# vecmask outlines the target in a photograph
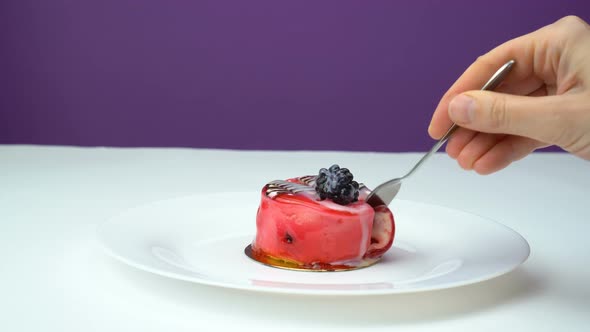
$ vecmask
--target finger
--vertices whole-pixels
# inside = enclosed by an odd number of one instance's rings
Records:
[[[532,87],[541,85],[545,82],[555,82],[555,71],[551,70],[552,64],[559,62],[560,53],[552,51],[547,45],[556,44],[552,39],[553,35],[547,32],[553,26],[548,26],[531,33],[511,40],[499,46],[476,60],[459,78],[443,96],[434,112],[428,131],[433,138],[438,139],[445,133],[445,129],[451,125],[451,121],[447,115],[448,106],[453,97],[465,91],[480,89],[493,73],[509,60],[513,59],[517,62],[505,80],[506,85],[519,86],[516,90],[533,91]],[[518,82],[526,82],[521,88]]]
[[[529,137],[542,142],[564,146],[571,140],[571,133],[567,132],[571,125],[571,119],[579,102],[576,96],[557,96],[535,97],[509,95],[486,91],[470,91],[456,97],[451,103],[449,109],[449,117],[460,126],[477,131],[489,133],[501,133]]]
[[[539,84],[536,79],[529,78],[523,81],[512,84],[502,84],[495,90],[498,92],[520,95],[538,96],[546,95],[546,90],[544,84]],[[446,152],[451,158],[456,159],[460,152],[475,135],[477,132],[463,128],[459,128],[451,137],[446,146]]]
[[[538,90],[545,85],[535,77],[530,77],[520,82],[512,82],[510,83],[504,82],[497,87],[495,91],[503,93],[518,95],[529,95],[534,92]],[[438,134],[438,123],[443,123],[452,125],[452,121],[448,120],[448,114],[443,113],[435,111],[432,118],[430,126],[428,130],[432,137],[434,137],[431,132],[437,129],[437,136]]]
[[[522,159],[537,149],[545,146],[547,146],[540,142],[529,138],[517,136],[507,136],[493,147],[485,154],[482,156],[474,163],[473,168],[478,174],[487,175],[505,168],[513,162]]]
[[[456,159],[461,151],[473,138],[476,134],[476,132],[471,130],[459,127],[452,135],[449,140],[446,146],[446,152],[451,158]]]
[[[466,70],[464,74],[454,83],[441,99],[434,112],[431,121],[428,131],[431,136],[436,139],[440,138],[446,132],[445,129],[452,125],[452,121],[449,119],[447,111],[450,102],[454,97],[463,92],[471,90],[479,90],[492,74],[506,62],[511,58],[515,58],[515,56],[508,56],[514,52],[502,51],[509,53],[499,57],[500,61],[487,60],[490,58],[490,53],[498,53],[497,48],[487,55],[480,58]],[[543,81],[533,75],[531,68],[526,67],[518,60],[512,71],[507,77],[500,91],[515,94],[527,94],[535,90],[544,83]],[[507,48],[502,45],[500,49]],[[517,42],[512,40],[510,43]],[[523,80],[526,82],[518,83]]]
[[[481,133],[477,133],[473,139],[462,149],[457,159],[458,162],[461,167],[466,170],[472,170],[475,162],[497,144],[502,138],[501,136],[494,134]]]

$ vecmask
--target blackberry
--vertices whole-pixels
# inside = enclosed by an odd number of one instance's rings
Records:
[[[342,205],[346,205],[358,200],[359,192],[359,184],[355,181],[353,181],[353,176],[347,168],[341,168],[335,164],[328,169],[324,168],[320,169],[319,173],[316,180],[315,189],[321,199],[330,199],[336,203]]]

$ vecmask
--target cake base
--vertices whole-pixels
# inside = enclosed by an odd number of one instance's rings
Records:
[[[367,259],[363,259],[359,264],[354,266],[348,265],[335,265],[323,263],[319,263],[307,266],[298,264],[294,262],[287,261],[255,252],[250,243],[244,250],[245,255],[255,261],[270,267],[289,270],[299,271],[322,272],[333,272],[357,270],[371,266],[377,263],[381,258]]]

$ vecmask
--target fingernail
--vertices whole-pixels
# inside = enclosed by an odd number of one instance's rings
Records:
[[[474,118],[475,109],[476,105],[474,100],[472,98],[465,95],[458,95],[452,99],[449,105],[449,116],[455,123],[460,124],[464,124],[471,123]]]

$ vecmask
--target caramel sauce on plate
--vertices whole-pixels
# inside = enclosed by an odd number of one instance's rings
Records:
[[[381,259],[364,259],[355,265],[336,265],[325,263],[315,263],[311,265],[307,265],[274,257],[263,252],[259,250],[254,250],[250,244],[244,249],[244,253],[250,258],[265,265],[281,269],[301,271],[324,272],[346,271],[355,270],[371,266],[378,262]]]

